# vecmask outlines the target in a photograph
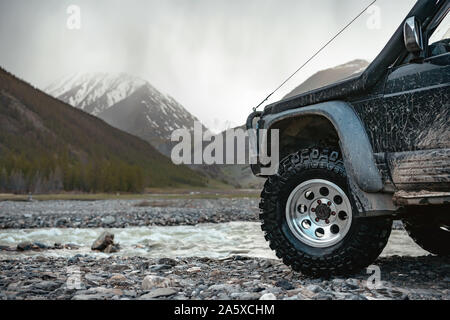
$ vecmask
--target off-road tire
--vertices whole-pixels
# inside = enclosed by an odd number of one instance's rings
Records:
[[[359,218],[354,215],[357,211],[352,195],[348,192],[346,172],[339,152],[325,148],[309,148],[290,155],[282,160],[277,174],[268,178],[261,194],[260,215],[263,230],[270,247],[283,262],[294,270],[306,275],[315,277],[352,274],[370,265],[380,254],[387,243],[391,232],[392,224],[392,219],[388,217]],[[327,248],[317,248],[307,245],[296,238],[287,225],[285,211],[286,202],[292,190],[301,183],[310,179],[322,179],[330,181],[337,185],[345,192],[351,203],[353,211],[352,223],[348,232],[341,241]]]
[[[406,209],[405,219],[403,217],[403,224],[410,237],[421,247],[425,250],[433,254],[444,256],[450,255],[450,232],[441,228],[443,225],[450,226],[449,205],[445,206],[431,206],[433,207],[424,206],[410,207]]]

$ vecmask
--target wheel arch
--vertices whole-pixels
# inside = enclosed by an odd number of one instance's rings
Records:
[[[294,148],[300,149],[304,147],[309,147],[316,143],[324,143],[328,146],[339,148],[343,156],[345,168],[349,175],[363,191],[373,193],[381,191],[383,187],[382,177],[376,165],[371,144],[363,124],[350,104],[342,101],[332,101],[290,110],[275,114],[270,114],[263,117],[263,129],[280,129],[279,136],[280,159]],[[262,137],[264,143],[267,137]]]

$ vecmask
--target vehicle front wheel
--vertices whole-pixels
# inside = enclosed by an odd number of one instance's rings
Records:
[[[450,212],[450,208],[447,204],[446,206],[423,206],[411,207],[406,209],[406,216],[403,220],[404,227],[412,239],[421,247],[425,250],[431,253],[442,256],[450,255],[450,216],[448,212]]]
[[[283,159],[280,163],[278,174],[268,179],[262,192],[260,207],[261,211],[262,229],[276,255],[295,270],[310,276],[327,276],[353,273],[371,264],[379,255],[387,243],[392,228],[392,220],[388,217],[359,218],[354,215],[357,211],[352,197],[348,190],[346,174],[342,159],[337,151],[320,148],[302,150]]]

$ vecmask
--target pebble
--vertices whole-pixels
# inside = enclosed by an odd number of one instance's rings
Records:
[[[294,272],[280,261],[260,258],[250,258],[243,255],[225,259],[199,258],[148,258],[111,255],[107,258],[86,254],[66,258],[54,256],[40,256],[40,250],[46,250],[44,244],[27,242],[15,247],[0,247],[1,251],[32,248],[35,252],[33,257],[9,258],[10,252],[2,253],[0,260],[0,299],[124,300],[129,299],[231,299],[239,300],[330,299],[360,300],[369,299],[410,299],[449,300],[450,258],[431,256],[407,257],[393,256],[379,258],[373,263],[380,267],[383,288],[371,290],[364,285],[369,275],[364,270],[348,278],[313,279]],[[90,202],[68,201],[53,201],[35,202],[30,208],[21,203],[3,201],[0,215],[0,228],[33,228],[54,227],[121,228],[129,226],[168,225],[195,225],[200,221],[216,223],[234,221],[254,221],[258,220],[257,199],[214,199],[208,200],[177,199],[164,201],[158,204],[153,201],[144,206],[136,206],[142,201],[100,201]],[[75,245],[57,243],[48,249],[76,249]],[[79,274],[71,275],[66,272],[68,267],[78,267]],[[117,244],[107,243],[104,249]],[[70,287],[78,282],[79,287]]]
[[[261,300],[277,300],[276,296],[272,293],[267,293],[263,295],[258,299]]]
[[[157,288],[149,293],[141,296],[140,299],[141,300],[145,300],[152,299],[156,298],[163,297],[171,296],[177,293],[177,290],[176,290],[172,288]]]
[[[173,281],[167,278],[159,276],[153,275],[149,275],[144,278],[144,279],[141,286],[142,290],[150,290],[156,288],[154,287],[165,288],[170,287],[174,285]]]
[[[220,299],[247,300],[267,299],[318,300],[338,299],[344,300],[385,299],[411,299],[450,300],[450,293],[448,289],[450,265],[450,257],[423,256],[419,257],[389,257],[379,258],[375,263],[380,267],[383,284],[381,288],[371,290],[364,285],[368,275],[363,271],[347,279],[341,277],[326,279],[312,279],[293,272],[280,261],[259,258],[235,259],[226,259],[184,258],[171,268],[157,274],[149,274],[153,266],[160,265],[161,259],[112,256],[108,258],[100,258],[88,255],[77,255],[77,261],[74,266],[78,266],[80,286],[77,290],[68,287],[67,258],[47,256],[44,261],[36,257],[28,257],[17,259],[4,259],[0,261],[0,296],[9,299],[62,299],[67,300],[158,299]],[[251,277],[250,268],[255,268],[260,276],[257,280]],[[427,275],[427,270],[433,270],[433,279]],[[191,268],[201,269],[197,272],[186,272]],[[398,277],[398,274],[409,274],[409,277]],[[421,272],[418,274],[410,274],[413,269]],[[266,269],[261,266],[272,265]]]

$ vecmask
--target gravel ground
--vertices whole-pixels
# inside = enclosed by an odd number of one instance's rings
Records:
[[[30,202],[8,201],[0,202],[0,229],[27,229],[56,227],[61,228],[122,228],[136,226],[144,226],[157,225],[162,226],[185,225],[195,225],[201,223],[219,223],[235,221],[259,221],[258,217],[259,211],[258,207],[259,199],[251,198],[238,198],[232,199],[224,198],[222,199],[194,199],[190,200],[182,199],[160,200],[110,200],[88,201],[40,201]],[[402,229],[401,221],[394,221],[394,229]]]
[[[184,199],[158,200],[111,200],[89,201],[50,201],[20,202],[8,201],[0,202],[0,229],[22,229],[58,227],[67,228],[123,228],[133,226],[141,226],[158,225],[162,226],[183,225],[193,225],[210,222],[217,223],[236,221],[258,221],[258,206],[259,200],[254,198],[243,198],[225,199],[196,199],[188,200]]]
[[[359,274],[346,278],[310,279],[292,271],[278,260],[238,256],[222,259],[200,258],[157,258],[111,255],[107,258],[92,254],[74,253],[67,257],[42,255],[38,252],[32,256],[15,259],[5,256],[0,259],[0,299],[198,299],[233,299],[240,300],[277,299],[426,299],[450,299],[450,258],[431,256],[393,256],[381,257],[373,264],[380,268],[381,281],[377,289],[371,289],[365,284],[370,275],[364,270]],[[133,201],[124,200],[90,201],[0,202],[0,229],[41,228],[45,227],[68,228],[120,228],[153,225],[165,226],[174,225],[193,225],[204,222],[257,221],[257,199],[238,199],[190,200],[178,199],[174,200]],[[401,229],[401,223],[396,221],[394,228]]]
[[[365,283],[369,276],[365,271],[351,278],[309,279],[293,272],[279,261],[237,256],[223,260],[215,260],[204,258],[172,259],[154,259],[114,257],[99,259],[84,255],[74,257],[70,259],[37,257],[20,260],[2,260],[0,266],[0,299],[71,299],[75,300],[98,299],[221,299],[247,300],[270,299],[316,299],[320,300],[335,299],[428,299],[433,300],[450,298],[448,273],[450,266],[450,258],[440,258],[433,256],[380,258],[374,263],[381,269],[381,286],[377,289],[369,289]]]

